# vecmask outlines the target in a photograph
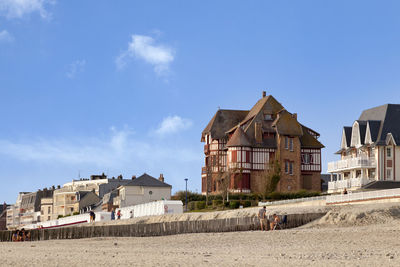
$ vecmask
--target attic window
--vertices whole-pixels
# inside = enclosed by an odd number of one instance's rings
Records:
[[[272,115],[270,114],[264,114],[264,119],[267,121],[272,120]]]

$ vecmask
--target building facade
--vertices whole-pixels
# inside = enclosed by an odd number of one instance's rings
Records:
[[[321,150],[324,146],[318,141],[319,133],[303,125],[298,122],[296,113],[289,113],[274,97],[263,92],[262,98],[249,110],[218,110],[202,133],[201,141],[204,142],[205,165],[202,169],[202,193],[216,193],[221,191],[223,180],[219,179],[224,172],[232,176],[229,182],[229,191],[246,193],[255,192],[261,193],[265,191],[266,172],[276,160],[281,169],[279,182],[277,186],[277,191],[297,191],[302,189],[320,191],[321,187],[320,175],[321,171]]]
[[[130,183],[119,187],[118,190],[118,196],[113,198],[113,206],[119,208],[146,203],[159,200],[170,200],[171,196],[171,192],[172,186],[164,182],[164,178],[162,174],[160,175],[159,180],[145,173],[141,176],[132,180]]]
[[[339,192],[345,190],[357,190],[364,187],[373,182],[380,181],[400,181],[400,105],[396,104],[388,104],[373,108],[363,111],[359,119],[354,122],[352,126],[343,127],[340,150],[335,153],[340,155],[341,159],[338,161],[328,163],[328,172],[332,174],[332,178],[328,185],[328,193]],[[337,177],[335,180],[333,173]]]

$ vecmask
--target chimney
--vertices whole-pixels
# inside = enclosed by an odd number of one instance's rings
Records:
[[[266,97],[266,91],[264,91],[263,90],[262,95],[263,98]]]
[[[164,178],[163,174],[160,174],[159,179],[161,182],[164,182]]]
[[[293,118],[297,120],[297,113],[293,113],[292,116]]]
[[[132,178],[130,179],[135,180],[136,179],[136,175],[132,175]]]
[[[255,135],[256,143],[262,143],[262,133],[261,124],[260,122],[256,122],[255,125]]]

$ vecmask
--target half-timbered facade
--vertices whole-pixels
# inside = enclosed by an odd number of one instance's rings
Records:
[[[230,192],[263,192],[265,189],[266,169],[270,168],[270,164],[277,159],[281,168],[281,177],[277,190],[282,191],[295,191],[303,189],[320,191],[321,153],[322,144],[318,140],[319,134],[301,124],[297,120],[297,114],[291,114],[272,96],[268,96],[263,91],[263,97],[255,104],[251,110],[228,110],[222,109],[218,110],[202,133],[201,141],[204,142],[205,165],[202,169],[202,193],[208,192],[213,193],[221,191],[220,177],[222,173],[228,173],[232,175],[229,187]]]
[[[328,192],[340,192],[344,190],[357,190],[370,184],[377,181],[400,181],[400,162],[400,104],[387,104],[363,111],[359,119],[354,122],[352,126],[343,127],[341,143],[341,149],[335,153],[340,155],[341,160],[328,163],[328,172],[331,173],[331,180],[328,184]]]

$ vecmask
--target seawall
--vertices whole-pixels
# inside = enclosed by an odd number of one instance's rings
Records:
[[[204,220],[173,221],[169,222],[151,223],[141,223],[121,225],[105,225],[97,226],[95,225],[68,227],[52,229],[41,229],[31,230],[31,241],[62,239],[74,239],[100,237],[139,237],[160,236],[191,233],[224,232],[260,230],[260,220],[255,216],[248,216],[246,217],[241,217],[220,219]],[[287,229],[298,227],[320,218],[326,214],[326,212],[321,213],[287,214],[287,224],[282,227]],[[0,241],[7,242],[12,240],[12,231],[0,231]]]

